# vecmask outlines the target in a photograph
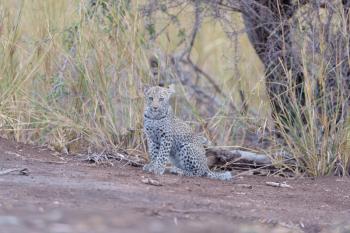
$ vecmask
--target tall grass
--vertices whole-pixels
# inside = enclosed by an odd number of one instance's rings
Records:
[[[142,112],[143,108],[142,89],[144,83],[150,83],[148,59],[156,48],[147,41],[147,35],[139,9],[144,2],[98,0],[96,5],[90,5],[88,1],[57,1],[53,0],[43,1],[6,0],[1,3],[0,66],[1,135],[23,142],[46,145],[63,152],[76,152],[82,149],[129,149],[136,153],[145,149],[142,134]],[[215,78],[219,84],[235,102],[239,103],[236,81],[231,83],[232,73],[228,68],[231,63],[230,55],[225,48],[231,44],[217,24],[206,22],[193,50],[193,59]],[[243,120],[226,114],[224,109],[208,119],[200,119],[200,112],[195,120],[202,122],[196,128],[201,130],[205,129],[210,138],[221,144],[241,143],[241,140],[234,140],[235,129]],[[177,40],[165,36],[174,30],[170,27],[160,36],[157,42],[162,50],[170,52]],[[188,108],[195,113],[195,107],[188,98],[178,97],[187,95],[178,87],[177,108]],[[188,28],[193,24],[186,13],[179,16]],[[207,32],[214,28],[218,33],[212,35],[214,43],[208,43]],[[244,72],[241,80],[250,80],[244,76],[255,76]],[[248,100],[255,106],[255,93]],[[159,21],[156,26],[158,30],[165,22]],[[224,128],[232,129],[222,134]],[[256,56],[250,47],[252,57]],[[258,67],[254,72],[260,72]]]
[[[147,59],[142,48],[143,38],[139,29],[141,20],[136,10],[130,9],[122,0],[114,4],[107,13],[99,4],[93,8],[80,1],[6,1],[2,3],[0,11],[2,16],[0,55],[1,124],[2,134],[20,141],[33,143],[46,144],[62,151],[71,152],[88,146],[95,147],[135,147],[140,144],[140,131],[134,130],[140,128],[142,107],[141,102],[142,82],[147,81]]]
[[[284,145],[280,144],[280,148],[284,148],[295,162],[292,165],[288,163],[282,166],[289,169],[296,174],[305,173],[311,176],[338,175],[344,175],[348,174],[350,167],[350,133],[350,123],[348,120],[344,121],[338,119],[339,109],[345,104],[345,100],[338,96],[337,103],[334,107],[335,112],[330,113],[329,102],[329,96],[324,89],[322,97],[316,96],[314,83],[310,82],[311,76],[305,75],[306,80],[304,88],[305,94],[306,106],[301,108],[296,96],[293,88],[287,91],[289,95],[293,96],[290,105],[282,110],[285,116],[281,117],[277,117],[275,122],[279,129],[282,137]],[[282,101],[277,95],[276,98]]]
[[[175,52],[176,46],[182,38],[175,36],[179,27],[188,31],[192,28],[191,7],[178,16],[177,24],[168,26],[154,43],[149,43],[147,32],[139,9],[144,1],[119,1],[97,0],[95,5],[89,5],[91,1],[23,0],[5,0],[0,3],[0,120],[1,136],[28,143],[46,145],[62,152],[71,153],[92,150],[109,150],[124,149],[129,150],[132,154],[145,153],[144,139],[142,135],[143,85],[150,83],[149,58],[155,50],[159,48],[167,53]],[[293,168],[295,172],[305,172],[315,176],[333,173],[336,167],[349,168],[349,123],[337,122],[332,118],[321,116],[322,121],[315,121],[315,117],[328,98],[318,99],[310,90],[314,90],[313,82],[315,75],[305,74],[306,107],[301,113],[297,102],[290,104],[294,107],[292,116],[290,109],[285,109],[286,119],[290,121],[289,128],[281,121],[271,122],[269,115],[270,110],[264,89],[263,67],[244,34],[238,36],[235,42],[230,41],[219,24],[210,19],[204,22],[199,32],[191,54],[192,59],[206,72],[212,76],[229,99],[222,102],[232,101],[236,106],[240,105],[240,91],[243,91],[250,111],[245,115],[232,115],[225,105],[209,118],[203,118],[185,88],[179,87],[175,103],[178,115],[185,111],[179,111],[185,108],[195,117],[180,116],[186,120],[195,120],[192,125],[218,144],[228,146],[245,146],[252,141],[257,142],[256,131],[265,127],[265,122],[283,124],[282,133],[286,143],[285,148],[297,162]],[[158,31],[165,27],[169,22],[159,20],[155,26]],[[239,15],[232,15],[240,30],[244,27]],[[304,56],[306,68],[309,64],[310,57]],[[325,68],[326,61],[320,62],[320,67]],[[200,80],[201,85],[205,86],[208,84]],[[322,68],[318,77],[322,79]]]
[[[317,12],[311,11],[311,15],[306,15],[307,20],[313,19],[312,27],[307,23],[311,21],[303,21],[303,17],[299,17],[294,32],[295,46],[302,62],[304,82],[301,87],[297,87],[291,73],[283,65],[289,88],[285,94],[289,96],[289,105],[283,105],[283,117],[276,117],[276,124],[280,130],[285,143],[285,150],[289,151],[296,163],[292,168],[295,173],[304,172],[312,176],[321,176],[334,174],[341,175],[346,175],[350,173],[350,123],[348,110],[349,92],[347,84],[348,75],[345,71],[350,63],[349,58],[343,55],[344,49],[349,49],[349,36],[346,30],[347,22],[342,9],[339,5],[334,5],[333,14],[328,14],[327,9]],[[296,88],[302,88],[303,96],[297,94]],[[276,96],[275,98],[282,104],[282,96]],[[332,35],[332,41],[329,43],[329,35]],[[301,12],[309,10],[306,6]],[[325,29],[330,25],[330,30]]]

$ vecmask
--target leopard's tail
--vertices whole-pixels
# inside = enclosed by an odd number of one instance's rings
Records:
[[[229,171],[223,172],[218,172],[208,171],[207,176],[209,178],[213,179],[217,179],[227,181],[232,179],[233,178],[231,173]]]

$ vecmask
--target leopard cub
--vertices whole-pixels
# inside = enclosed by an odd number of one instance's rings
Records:
[[[174,116],[173,111],[169,103],[170,96],[175,93],[173,85],[167,88],[156,86],[148,88],[144,92],[146,102],[144,112],[144,129],[147,140],[150,163],[145,165],[143,169],[148,172],[153,172],[157,174],[163,174],[165,170],[165,164],[170,160],[173,166],[172,171],[176,173],[188,176],[201,176],[223,180],[229,180],[233,177],[230,172],[224,172],[222,173],[210,171],[207,165],[207,160],[205,154],[205,150],[203,146],[203,139],[195,135],[187,124]]]

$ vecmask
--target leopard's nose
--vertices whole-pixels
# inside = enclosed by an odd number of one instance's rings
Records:
[[[158,110],[159,107],[157,106],[153,106],[153,110],[156,110],[154,111]]]

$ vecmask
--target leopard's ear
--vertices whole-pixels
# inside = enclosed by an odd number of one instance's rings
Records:
[[[168,92],[170,96],[175,93],[175,85],[174,84],[170,84],[168,90]]]
[[[146,85],[143,86],[143,92],[145,96],[147,95],[149,90],[151,86],[146,84]]]

